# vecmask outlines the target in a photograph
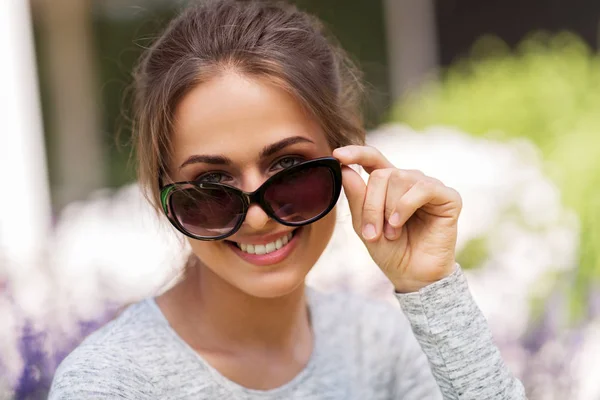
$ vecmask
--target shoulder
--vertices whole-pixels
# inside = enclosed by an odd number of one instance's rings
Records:
[[[152,311],[146,300],[131,306],[115,319],[89,336],[61,362],[54,376],[49,399],[102,398],[130,398],[140,399],[152,397],[153,388],[148,375],[140,366],[138,360],[138,354],[149,351],[150,343],[157,343],[149,339],[154,334],[153,320],[151,315]]]

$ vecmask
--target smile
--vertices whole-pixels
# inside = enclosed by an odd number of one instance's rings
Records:
[[[280,249],[286,246],[289,242],[293,235],[291,231],[276,240],[272,242],[264,244],[250,244],[235,242],[239,249],[246,253],[259,255],[268,254]]]
[[[302,237],[305,227],[300,227],[282,235],[276,239],[270,237],[271,242],[267,243],[255,244],[230,241],[225,241],[233,252],[238,256],[247,262],[259,266],[266,266],[279,264],[292,254],[299,243],[300,238]]]

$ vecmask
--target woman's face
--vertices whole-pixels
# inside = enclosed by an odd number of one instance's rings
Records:
[[[305,160],[331,155],[331,149],[319,124],[307,114],[297,101],[283,90],[269,83],[248,78],[233,72],[228,72],[196,87],[184,97],[176,109],[171,174],[175,181],[200,180],[226,183],[248,192],[254,191],[269,177],[283,169]],[[252,204],[242,225],[236,233],[225,240],[213,241],[201,241],[189,238],[192,250],[199,259],[219,277],[245,293],[258,297],[278,297],[289,293],[303,284],[305,276],[320,256],[331,237],[335,223],[335,209],[317,222],[300,228],[284,226],[269,218],[259,205]],[[273,253],[247,256],[235,243],[258,246],[274,243],[282,248]],[[293,237],[286,245],[284,237],[291,233]]]

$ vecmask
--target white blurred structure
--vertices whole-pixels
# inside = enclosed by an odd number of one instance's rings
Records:
[[[582,346],[579,352],[575,356],[569,371],[570,375],[576,377],[578,381],[578,399],[583,400],[596,400],[600,399],[600,385],[596,374],[600,366],[600,360],[598,356],[600,353],[600,321],[596,320],[589,323],[583,331]]]
[[[2,94],[0,98],[0,171],[2,175],[2,189],[0,199],[0,242],[1,254],[14,262],[30,265],[31,257],[38,253],[47,237],[50,220],[50,208],[43,134],[40,109],[31,22],[27,2],[20,0],[5,0],[0,3],[0,52],[3,56],[3,60],[0,64],[0,78],[2,82]]]
[[[11,283],[25,280],[34,274],[44,248],[50,223],[50,208],[45,153],[39,101],[33,38],[29,8],[29,2],[21,0],[2,0],[0,4],[0,52],[2,59],[0,66],[0,77],[2,89],[0,97],[0,174],[2,178],[0,196],[0,313],[1,317],[0,342],[0,364],[7,364],[8,369],[0,379],[0,391],[5,378],[9,382],[17,378],[21,363],[15,343],[20,322],[10,310],[10,305],[2,293],[8,279]],[[26,302],[26,297],[21,298],[15,293],[16,300]]]
[[[171,227],[164,217],[159,218],[150,207],[137,185],[129,185],[116,192],[102,191],[87,201],[75,202],[65,208],[59,220],[50,244],[52,251],[49,262],[55,284],[55,312],[62,328],[67,329],[73,319],[80,320],[100,315],[107,304],[121,305],[137,301],[147,296],[158,294],[178,278],[189,253],[188,243],[181,234]]]

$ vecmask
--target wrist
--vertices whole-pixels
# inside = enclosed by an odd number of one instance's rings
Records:
[[[417,292],[426,287],[430,285],[440,281],[448,277],[454,273],[457,269],[457,263],[453,262],[451,266],[447,268],[443,272],[438,275],[426,280],[410,279],[403,279],[398,282],[392,282],[394,287],[395,292],[400,294],[404,294]]]

